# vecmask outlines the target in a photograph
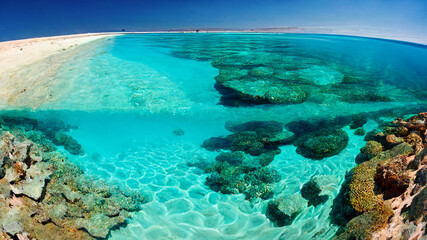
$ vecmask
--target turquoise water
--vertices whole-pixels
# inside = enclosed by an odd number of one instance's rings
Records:
[[[285,124],[303,121],[313,122],[367,112],[373,116],[363,127],[368,132],[376,127],[378,116],[391,117],[386,111],[396,114],[409,114],[427,110],[427,47],[397,42],[355,37],[293,34],[138,34],[112,37],[78,47],[49,78],[50,97],[30,111],[25,104],[32,99],[31,91],[14,105],[0,103],[6,109],[17,110],[39,119],[56,118],[79,127],[70,133],[83,147],[86,155],[76,156],[64,152],[88,174],[101,178],[112,184],[144,193],[151,199],[129,222],[127,226],[113,231],[110,239],[330,239],[339,228],[330,223],[329,216],[333,199],[338,193],[346,172],[356,165],[355,158],[364,143],[363,136],[357,136],[347,123],[340,127],[350,136],[348,146],[337,155],[319,160],[308,159],[296,153],[295,145],[280,146],[281,151],[269,165],[277,170],[282,179],[274,185],[274,196],[287,196],[299,193],[302,186],[315,174],[324,178],[323,194],[331,196],[327,202],[316,207],[306,207],[289,226],[276,227],[264,215],[268,200],[256,199],[248,202],[243,194],[224,194],[213,191],[204,183],[208,174],[188,164],[203,161],[213,162],[218,153],[209,151],[200,146],[209,138],[231,134],[224,126],[227,121],[274,120]],[[311,89],[302,103],[292,104],[241,104],[231,106],[223,103],[224,93],[219,91],[215,78],[225,67],[211,64],[219,58],[226,59],[234,56],[232,70],[250,70],[238,63],[240,58],[263,59],[256,66],[268,66],[271,59],[286,59],[286,71],[298,74],[298,82],[288,83],[295,87]],[[261,82],[250,79],[251,88],[269,88],[268,81]],[[172,132],[181,128],[185,134],[179,137]]]

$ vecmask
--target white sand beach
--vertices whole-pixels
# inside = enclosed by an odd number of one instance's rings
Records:
[[[54,54],[69,50],[79,45],[95,40],[109,36],[114,35],[113,33],[90,33],[86,34],[80,34],[60,36],[36,38],[2,42],[0,42],[0,73],[9,72],[15,70],[39,60],[46,58]]]
[[[82,34],[37,38],[0,42],[0,104],[4,106],[27,107],[35,108],[47,101],[46,96],[49,96],[50,86],[49,82],[53,78],[49,78],[60,65],[70,56],[70,52],[77,47],[95,40],[118,34],[110,33],[90,33],[88,34]],[[32,95],[34,101],[24,101],[26,95]],[[59,56],[55,58],[50,58],[53,56]]]

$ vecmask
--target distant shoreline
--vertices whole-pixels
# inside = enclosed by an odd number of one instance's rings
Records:
[[[88,33],[64,35],[41,37],[22,39],[4,41],[0,41],[0,50],[5,43],[10,43],[20,41],[34,40],[38,39],[42,40],[48,38],[52,39],[65,38],[74,38],[92,36],[106,36],[128,34],[166,33],[227,33],[286,33],[315,34],[336,35],[358,37],[363,37],[387,40],[401,41],[403,42],[419,44],[427,46],[427,34],[424,36],[416,36],[401,34],[397,34],[370,29],[358,28],[340,28],[318,27],[281,27],[277,28],[256,28],[252,29],[214,28],[184,28],[163,30],[143,31],[122,31],[110,32]]]

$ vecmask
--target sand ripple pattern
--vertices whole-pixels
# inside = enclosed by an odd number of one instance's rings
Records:
[[[322,175],[325,183],[323,193],[331,196],[325,204],[315,207],[308,207],[300,214],[292,225],[280,228],[276,227],[263,215],[267,202],[263,201],[253,204],[245,200],[243,195],[225,195],[212,191],[204,184],[206,176],[200,169],[187,166],[187,162],[202,159],[214,159],[216,153],[209,152],[192,143],[169,140],[150,142],[139,144],[115,155],[91,159],[87,156],[75,161],[89,174],[99,176],[114,184],[146,193],[152,197],[151,201],[143,206],[143,210],[135,215],[130,221],[128,226],[112,232],[112,239],[314,239],[328,239],[334,235],[337,227],[330,224],[328,219],[333,199],[337,195],[346,170],[350,169],[355,166],[354,159],[358,153],[360,147],[364,145],[363,137],[353,135],[353,130],[347,128],[343,129],[348,132],[350,137],[349,146],[338,155],[319,161],[308,160],[297,154],[294,146],[286,146],[282,148],[282,153],[275,158],[271,165],[277,168],[282,176],[282,181],[278,183],[275,191],[290,195],[298,192],[304,183],[308,181],[312,175]],[[370,122],[364,127],[368,130],[376,125]]]

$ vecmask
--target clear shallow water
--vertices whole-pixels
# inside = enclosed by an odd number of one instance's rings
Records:
[[[84,147],[85,156],[69,156],[88,174],[102,178],[110,183],[146,193],[152,199],[129,222],[128,226],[112,231],[111,239],[330,239],[338,228],[328,221],[333,199],[338,193],[345,172],[356,165],[354,159],[364,144],[363,137],[354,135],[348,125],[343,128],[349,135],[349,145],[340,154],[318,161],[307,159],[296,153],[296,146],[290,145],[281,147],[282,151],[270,165],[278,170],[282,180],[276,184],[274,193],[288,195],[296,194],[312,175],[323,175],[326,182],[324,193],[331,196],[327,202],[316,207],[306,207],[290,226],[276,227],[264,216],[267,201],[248,202],[242,194],[226,195],[212,191],[204,184],[207,174],[195,167],[189,167],[186,163],[202,160],[213,161],[217,153],[208,151],[199,146],[208,138],[230,134],[223,126],[228,120],[273,120],[285,123],[304,120],[310,121],[365,112],[410,109],[425,109],[427,84],[427,48],[413,45],[372,39],[335,36],[288,34],[146,34],[118,36],[84,45],[71,54],[70,58],[49,75],[49,98],[43,98],[45,89],[34,89],[13,103],[21,107],[35,96],[42,96],[36,109],[29,112],[33,117],[42,118],[55,117],[79,127],[70,134]],[[386,101],[345,101],[340,92],[331,87],[319,92],[313,91],[305,102],[298,104],[271,104],[231,107],[219,105],[221,94],[214,87],[219,70],[210,64],[212,60],[235,54],[247,56],[254,54],[313,57],[320,59],[328,68],[361,78],[365,82],[352,85],[349,91],[368,89],[390,99]],[[314,65],[305,67],[305,74],[313,78],[315,90],[335,81],[332,71]],[[377,125],[373,120],[363,126],[368,131]],[[179,128],[186,133],[182,136],[176,136],[172,132]],[[4,104],[5,108],[17,108]],[[40,62],[33,67],[40,67]]]

